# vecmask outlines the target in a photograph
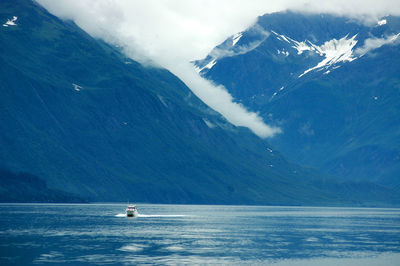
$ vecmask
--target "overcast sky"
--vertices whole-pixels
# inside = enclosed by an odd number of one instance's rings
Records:
[[[256,113],[247,111],[245,107],[233,102],[232,98],[223,87],[214,85],[198,76],[189,62],[193,60],[205,57],[210,50],[234,33],[244,30],[254,22],[258,16],[268,13],[290,9],[295,11],[310,12],[325,12],[355,17],[371,22],[385,15],[400,15],[400,0],[360,0],[356,1],[346,0],[323,1],[289,0],[272,1],[268,0],[95,0],[37,0],[52,13],[62,18],[75,20],[76,24],[93,36],[104,39],[109,42],[123,46],[130,57],[143,63],[152,63],[166,68],[183,80],[195,94],[211,107],[222,114],[231,122],[236,125],[249,127],[252,131],[261,137],[270,137],[281,130],[266,125]]]

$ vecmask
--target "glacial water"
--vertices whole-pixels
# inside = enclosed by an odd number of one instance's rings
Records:
[[[0,204],[0,265],[29,265],[33,264],[72,265],[91,264],[95,265],[178,264],[197,264],[286,265],[400,265],[400,209],[360,208],[284,207],[234,206],[160,205],[138,204],[140,216],[135,218],[128,218],[123,215],[126,204]]]

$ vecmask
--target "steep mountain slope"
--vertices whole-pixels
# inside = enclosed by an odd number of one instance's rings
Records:
[[[327,180],[316,172],[290,163],[264,141],[258,138],[245,128],[236,128],[199,101],[182,82],[166,70],[145,67],[125,57],[120,51],[88,35],[71,22],[60,21],[32,1],[1,1],[0,20],[14,25],[3,26],[0,31],[0,166],[15,172],[20,171],[28,172],[45,179],[49,187],[68,191],[96,201],[141,201],[146,202],[258,204],[358,204],[397,203],[399,197],[387,188],[364,183],[361,190],[357,184],[340,184]],[[377,196],[371,201],[371,193]]]
[[[73,194],[64,192],[64,191],[47,188],[46,182],[36,176],[26,173],[20,173],[16,174],[0,168],[0,202],[20,202],[24,203],[29,202],[44,202],[63,203],[67,202],[74,203],[84,203],[86,200]]]
[[[258,17],[257,23],[245,31],[233,36],[214,49],[208,57],[194,63],[201,74],[219,84],[224,84],[237,100],[259,112],[267,122],[278,124],[283,130],[282,134],[271,140],[271,144],[291,159],[299,163],[316,167],[347,180],[368,180],[400,188],[400,77],[400,18],[390,16],[383,18],[371,26],[351,19],[329,15],[306,15],[289,12],[281,12]]]

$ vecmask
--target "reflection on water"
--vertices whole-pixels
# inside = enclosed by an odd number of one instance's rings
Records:
[[[128,219],[123,212],[126,206],[121,204],[1,204],[0,209],[0,265],[52,264],[138,264],[142,263],[159,264],[269,264],[278,265],[400,265],[400,209],[284,207],[232,206],[158,205],[138,205],[140,216]]]

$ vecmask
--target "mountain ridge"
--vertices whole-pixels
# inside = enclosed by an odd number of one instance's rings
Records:
[[[373,204],[395,204],[399,200],[386,187],[369,184],[356,195],[345,191],[356,191],[358,185],[337,183],[315,170],[301,167],[288,161],[265,141],[257,137],[246,128],[235,127],[200,101],[185,84],[167,70],[145,67],[127,57],[116,48],[100,40],[94,39],[77,27],[73,22],[60,20],[35,3],[27,0],[1,2],[0,19],[6,21],[16,15],[16,25],[1,28],[0,33],[0,90],[1,96],[0,107],[2,123],[0,123],[0,166],[15,172],[28,172],[43,178],[50,189],[59,189],[82,196],[91,201],[130,201],[161,203],[246,204],[293,205],[338,204],[363,205],[372,193],[381,194]]]
[[[332,15],[306,14],[287,12],[262,15],[255,24],[241,33],[241,37],[232,47],[234,35],[215,48],[206,58],[195,62],[202,75],[216,83],[224,85],[237,101],[260,113],[264,120],[271,124],[277,124],[284,132],[271,140],[271,144],[293,161],[319,168],[345,180],[369,180],[399,188],[399,172],[398,119],[399,106],[398,102],[399,67],[398,63],[399,49],[400,18],[391,16],[384,17],[374,25],[365,25],[356,20]],[[214,58],[217,50],[241,50],[237,46],[249,47],[256,40],[261,40],[256,47],[239,54],[225,52],[226,57]],[[204,68],[210,61],[214,61],[212,68]],[[374,127],[370,121],[377,121]]]

